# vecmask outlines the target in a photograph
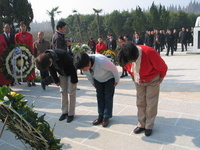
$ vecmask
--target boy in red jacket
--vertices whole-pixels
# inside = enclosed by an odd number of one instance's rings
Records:
[[[120,66],[124,66],[129,63],[133,64],[132,70],[133,74],[132,78],[135,83],[137,93],[137,97],[138,119],[138,124],[134,131],[135,134],[142,133],[140,132],[145,131],[145,136],[150,136],[152,133],[152,129],[154,125],[154,121],[157,114],[157,110],[159,95],[160,84],[163,80],[165,76],[168,69],[168,68],[163,59],[162,59],[157,51],[151,47],[140,45],[135,46],[132,42],[128,42],[122,45],[121,45],[116,49],[117,53],[117,58],[120,65]],[[130,73],[130,68],[129,71]]]

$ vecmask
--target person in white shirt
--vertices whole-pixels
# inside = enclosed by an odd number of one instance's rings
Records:
[[[83,72],[87,77],[90,82],[96,89],[98,106],[98,113],[99,115],[97,119],[93,121],[93,125],[97,125],[102,123],[103,128],[104,127],[108,126],[109,120],[112,116],[113,103],[113,99],[115,88],[119,81],[119,75],[118,71],[116,67],[107,57],[103,55],[97,54],[88,55],[87,53],[83,52],[81,53],[77,53],[74,57],[74,66],[78,69],[84,70],[83,71]]]

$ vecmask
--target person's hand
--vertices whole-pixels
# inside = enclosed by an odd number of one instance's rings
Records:
[[[132,77],[132,81],[135,82],[134,80],[134,76],[130,76]]]
[[[59,82],[55,84],[58,86],[60,86],[60,82]]]
[[[161,84],[164,78],[160,78],[159,81]]]
[[[115,81],[114,86],[117,86],[118,83],[116,82]]]
[[[72,83],[73,86],[76,86],[78,84],[76,83]]]
[[[95,84],[91,84],[95,87],[96,88]]]

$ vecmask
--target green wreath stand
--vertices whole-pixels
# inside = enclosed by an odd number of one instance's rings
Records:
[[[4,87],[0,87],[0,118],[4,124],[2,130],[1,128],[0,136],[0,138],[6,125],[7,129],[14,133],[17,139],[21,140],[24,143],[30,145],[33,149],[38,150],[58,150],[62,148],[62,146],[60,143],[60,139],[56,139],[53,134],[53,129],[50,128],[50,126],[47,121],[43,120],[45,115],[43,115],[39,117],[37,116],[39,115],[32,110],[33,106],[33,104],[30,108],[26,103],[28,102],[25,100],[23,100],[24,96],[15,92],[10,92],[10,88],[6,86],[2,86]]]

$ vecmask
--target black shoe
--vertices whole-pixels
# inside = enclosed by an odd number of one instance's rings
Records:
[[[45,80],[43,79],[42,78],[41,83],[42,89],[45,90],[46,88]]]
[[[62,114],[59,119],[59,121],[61,121],[67,118],[68,114]]]
[[[104,127],[107,127],[109,122],[109,118],[104,118],[102,122],[102,126]]]
[[[93,125],[97,125],[101,123],[102,123],[103,119],[104,118],[97,118],[97,119],[93,121]]]
[[[134,133],[137,134],[138,134],[145,130],[145,128],[136,127],[134,130]]]
[[[120,78],[126,77],[125,76],[125,75],[121,75]]]
[[[152,129],[146,129],[145,132],[145,136],[150,136],[152,133]]]
[[[74,116],[68,116],[67,121],[67,123],[70,123],[72,120],[73,122]]]
[[[32,86],[36,86],[37,85],[33,82],[32,81]]]
[[[31,83],[28,83],[28,87],[31,87]]]

